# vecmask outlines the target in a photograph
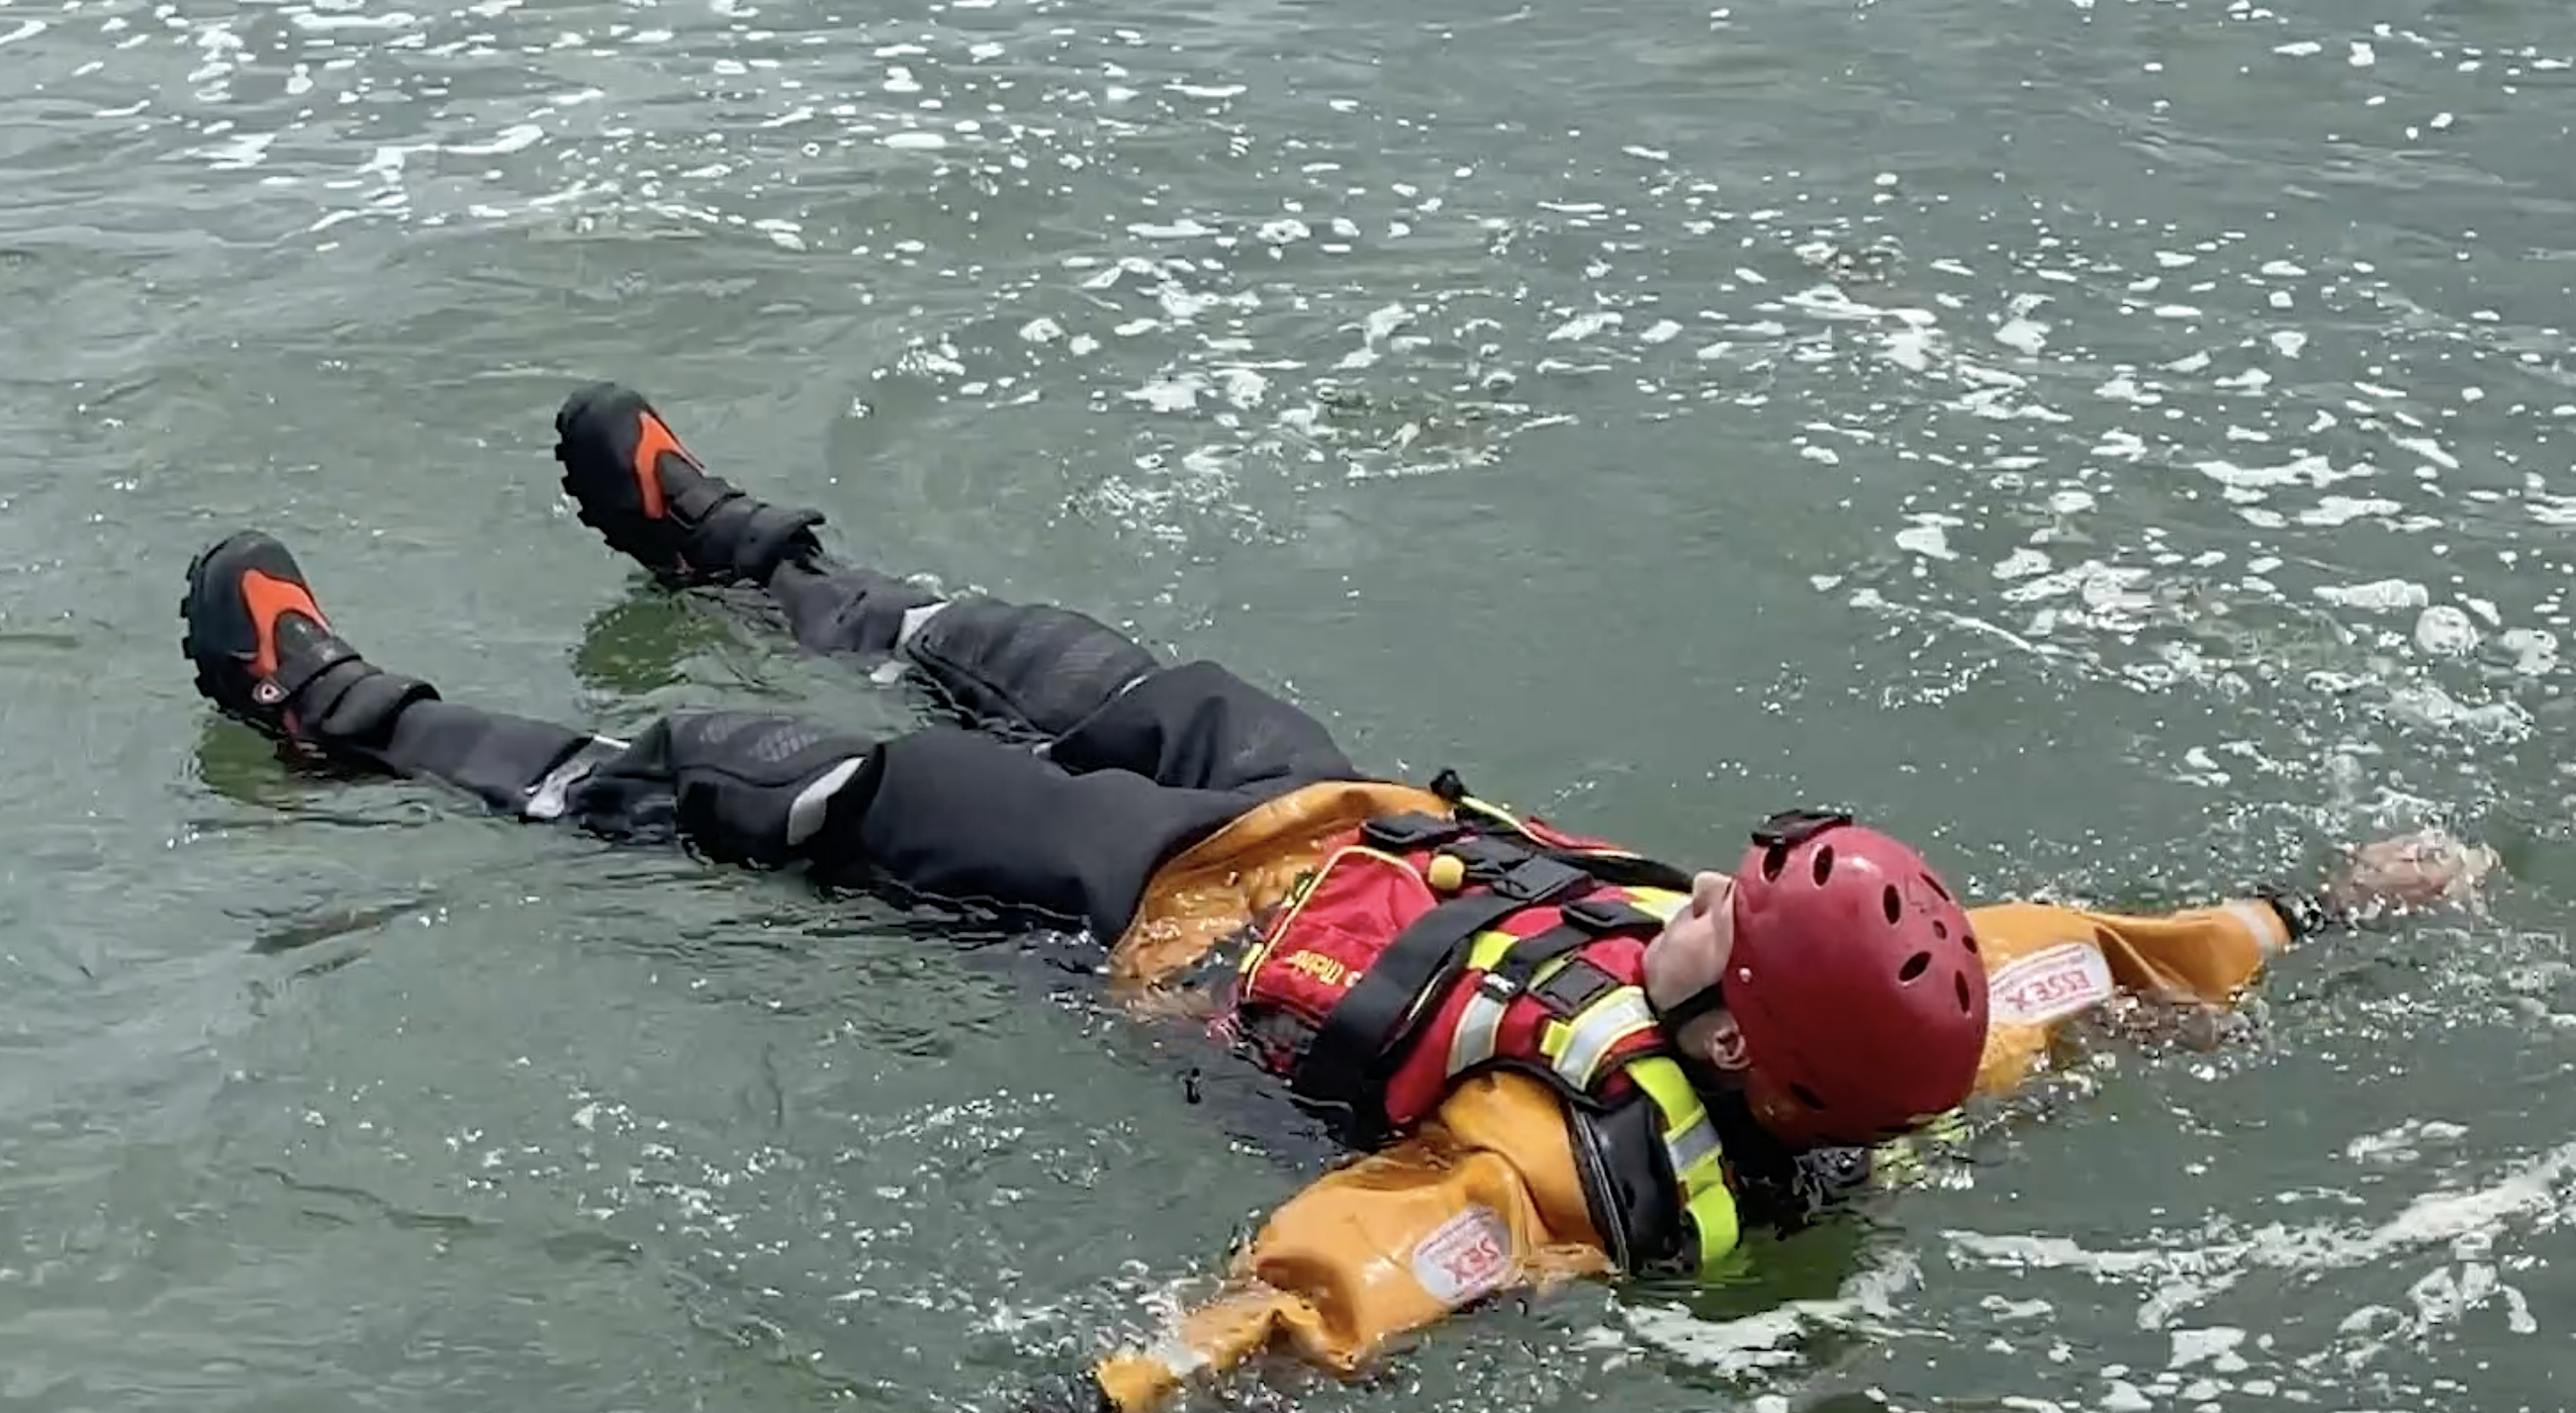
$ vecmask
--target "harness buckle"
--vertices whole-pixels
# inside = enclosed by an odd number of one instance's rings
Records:
[[[1567,963],[1548,979],[1531,988],[1531,995],[1560,1019],[1572,1021],[1600,1000],[1623,987],[1624,983],[1590,962],[1577,957]]]
[[[1578,868],[1541,856],[1529,855],[1501,871],[1488,885],[1495,895],[1528,905],[1551,903],[1589,891],[1597,881]]]
[[[1493,835],[1461,830],[1465,836],[1446,843],[1443,852],[1456,856],[1467,866],[1477,881],[1488,882],[1532,855],[1532,851],[1515,841]]]
[[[1454,821],[1419,812],[1373,818],[1363,823],[1360,831],[1364,841],[1388,852],[1404,852],[1446,843],[1466,833],[1465,828]]]
[[[1651,914],[1622,900],[1600,897],[1584,897],[1561,905],[1560,913],[1564,921],[1595,937],[1605,937],[1631,931],[1660,930],[1662,923]]]
[[[1495,971],[1486,971],[1479,976],[1476,983],[1477,989],[1482,995],[1499,1004],[1507,1004],[1520,994],[1521,988],[1518,979]]]

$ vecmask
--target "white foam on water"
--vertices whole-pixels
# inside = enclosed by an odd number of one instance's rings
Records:
[[[2463,656],[2475,650],[2481,635],[2467,613],[2457,606],[2438,604],[2423,608],[2414,628],[2415,642],[2425,652],[2441,656]]]
[[[1586,312],[1565,320],[1545,335],[1549,342],[1580,341],[1621,325],[1625,317],[1617,311],[1597,310]]]
[[[2409,1324],[2418,1332],[2490,1303],[2506,1304],[2519,1324],[2528,1318],[2528,1302],[2501,1278],[2491,1254],[2519,1222],[2544,1231],[2566,1225],[2576,1213],[2576,1144],[2564,1144],[2509,1166],[2482,1188],[2427,1191],[2382,1222],[2216,1222],[2200,1240],[2178,1237],[2165,1246],[2143,1249],[2093,1249],[2066,1238],[1951,1230],[1944,1235],[1958,1258],[2004,1270],[2052,1269],[2086,1275],[2105,1287],[2132,1287],[2141,1293],[2140,1320],[2144,1327],[2184,1332],[2176,1317],[2257,1269],[2307,1273],[2361,1268],[2446,1247],[2463,1264],[2435,1271],[2421,1281],[2447,1298],[2427,1304]],[[2188,1367],[2242,1342],[2201,1332],[2175,1339],[2175,1367]],[[2380,1312],[2366,1308],[2347,1318],[2347,1330],[2370,1323]]]
[[[2317,585],[2313,591],[2317,598],[2342,606],[2382,612],[2422,607],[2430,602],[2429,590],[2422,584],[2408,580],[2388,579],[2357,585]]]
[[[1880,1252],[1843,1282],[1832,1298],[1785,1301],[1761,1313],[1725,1321],[1705,1320],[1676,1303],[1624,1301],[1618,1311],[1625,1332],[1605,1331],[1594,1337],[1600,1344],[1633,1341],[1690,1366],[1730,1376],[1792,1366],[1804,1359],[1799,1347],[1810,1334],[1821,1329],[1864,1336],[1884,1332],[1898,1317],[1897,1297],[1920,1284],[1920,1269],[1910,1254],[1895,1250]]]

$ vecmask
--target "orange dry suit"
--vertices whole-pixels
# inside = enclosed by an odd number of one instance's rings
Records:
[[[1241,938],[1230,1007],[1215,1026],[1369,1153],[1327,1174],[1276,1212],[1235,1262],[1224,1289],[1149,1347],[1107,1357],[1093,1371],[1107,1403],[1129,1413],[1154,1405],[1187,1378],[1280,1345],[1326,1367],[1348,1371],[1393,1339],[1503,1289],[1569,1276],[1717,1268],[1787,1157],[1735,1106],[1704,1101],[1671,1054],[1642,990],[1642,949],[1687,897],[1684,871],[1475,801],[1446,774],[1430,791],[1366,782],[1319,783],[1260,805],[1162,866],[1112,959],[1113,978],[1131,991],[1159,986],[1220,944]],[[2044,1063],[2056,1029],[2124,993],[2170,1002],[2225,1004],[2294,933],[2283,910],[2255,900],[2150,918],[2023,903],[1970,910],[1992,984],[1992,1021],[1977,1091],[1999,1094]]]

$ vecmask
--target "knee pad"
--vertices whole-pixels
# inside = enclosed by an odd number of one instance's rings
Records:
[[[835,567],[819,577],[787,583],[773,580],[770,587],[785,605],[799,640],[818,650],[851,652],[872,656],[897,652],[914,614],[944,612],[939,596],[917,586],[865,567]]]
[[[677,714],[654,724],[625,751],[603,763],[571,789],[572,807],[594,828],[613,834],[668,823],[693,847],[720,862],[780,866],[827,848],[833,832],[825,826],[855,818],[873,791],[877,743],[867,738],[823,731],[796,717],[756,713],[716,712]]]
[[[1161,665],[1151,653],[1124,634],[1084,614],[1052,605],[1020,605],[987,598],[958,599],[940,609],[905,647],[905,653],[960,711],[974,718],[1022,724],[1050,737],[1067,732]]]

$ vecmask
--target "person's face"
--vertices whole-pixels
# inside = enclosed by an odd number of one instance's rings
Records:
[[[1645,980],[1649,1001],[1660,1010],[1667,1010],[1721,983],[1734,943],[1733,878],[1713,870],[1694,875],[1688,901],[1672,915],[1661,933],[1649,944],[1645,959]],[[1670,1039],[1688,1062],[1724,1073],[1740,1072],[1746,1064],[1740,1031],[1722,1008],[1692,1018]]]

